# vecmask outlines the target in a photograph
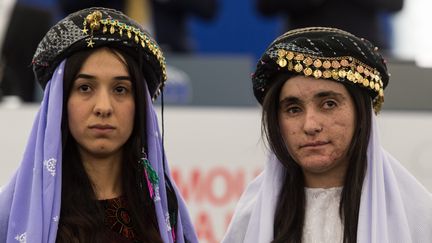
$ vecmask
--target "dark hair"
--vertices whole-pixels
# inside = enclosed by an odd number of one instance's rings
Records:
[[[302,241],[305,212],[305,196],[304,189],[305,185],[304,178],[301,168],[290,155],[286,148],[281,132],[278,119],[279,107],[279,98],[282,87],[293,75],[287,72],[284,72],[275,77],[269,90],[264,98],[262,116],[262,132],[265,137],[269,147],[286,169],[283,182],[275,212],[274,227],[274,239],[273,243],[286,242],[293,243]],[[365,90],[355,87],[346,81],[342,83],[353,99],[356,113],[356,125],[353,137],[357,138],[352,140],[348,152],[349,163],[345,177],[339,209],[340,216],[344,225],[344,243],[353,243],[357,241],[357,229],[362,187],[366,169],[367,151],[371,127],[371,114],[372,110],[371,99]]]
[[[77,149],[77,143],[71,135],[68,126],[67,103],[74,80],[84,62],[96,49],[91,49],[77,52],[67,59],[65,66],[63,97],[62,134],[63,148],[61,209],[59,227],[57,235],[57,242],[107,242],[108,229],[104,223],[104,211],[98,201],[90,179],[84,168]],[[144,78],[138,63],[128,54],[118,49],[109,48],[114,54],[122,56],[126,63],[134,88],[135,112],[134,125],[132,134],[123,146],[123,158],[121,176],[123,187],[123,195],[126,199],[130,216],[140,238],[145,242],[162,242],[159,232],[156,215],[153,202],[149,195],[148,188],[139,186],[143,181],[142,166],[138,162],[141,156],[142,145],[146,148],[146,136],[145,131],[146,125],[145,112],[146,108],[145,89],[143,81]]]

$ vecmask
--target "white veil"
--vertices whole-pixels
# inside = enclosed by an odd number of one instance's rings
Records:
[[[379,137],[376,116],[372,113],[372,130],[367,152],[368,163],[362,191],[358,225],[357,242],[362,243],[423,243],[432,242],[432,195],[394,158],[382,148]],[[267,162],[264,170],[248,187],[240,199],[227,232],[222,242],[227,243],[253,242],[260,243],[270,243],[273,239],[273,226],[275,210],[281,185],[284,167],[277,160],[273,154]]]

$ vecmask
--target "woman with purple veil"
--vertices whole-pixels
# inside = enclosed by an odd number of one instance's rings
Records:
[[[152,103],[161,92],[166,80],[166,68],[165,59],[159,46],[142,27],[121,12],[103,8],[90,8],[73,13],[53,26],[40,43],[33,58],[33,66],[36,78],[44,89],[44,95],[40,109],[35,120],[22,162],[12,179],[0,192],[0,242],[198,242],[197,238],[190,220],[186,206],[171,176],[166,159],[157,117]]]

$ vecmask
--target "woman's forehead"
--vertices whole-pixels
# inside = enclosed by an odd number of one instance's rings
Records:
[[[316,97],[324,96],[324,94],[331,95],[349,96],[347,89],[340,83],[334,81],[322,79],[317,79],[309,77],[299,76],[295,76],[290,78],[286,81],[282,87],[280,94],[280,100],[290,96],[299,98],[308,99]]]
[[[96,70],[100,68],[104,68],[110,71],[116,71],[120,70],[124,72],[128,73],[127,63],[122,55],[118,52],[114,50],[107,48],[100,48],[91,53],[84,62],[82,66],[80,71],[86,70],[89,71]]]

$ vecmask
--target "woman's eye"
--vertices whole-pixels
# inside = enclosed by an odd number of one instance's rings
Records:
[[[291,107],[293,108],[289,108],[288,111],[290,113],[297,113],[301,112],[301,109],[298,107]]]
[[[329,101],[325,101],[323,104],[323,108],[326,109],[331,109],[337,106],[337,103],[336,102],[332,100],[327,100]]]
[[[301,108],[297,106],[293,106],[291,107],[287,107],[285,110],[286,113],[291,114],[296,114],[300,112],[301,112]]]
[[[125,94],[129,91],[128,90],[127,88],[122,86],[117,86],[119,87],[115,87],[114,92],[117,94]]]
[[[88,85],[80,85],[78,88],[80,92],[87,93],[85,92],[90,92],[91,90],[90,86]]]

